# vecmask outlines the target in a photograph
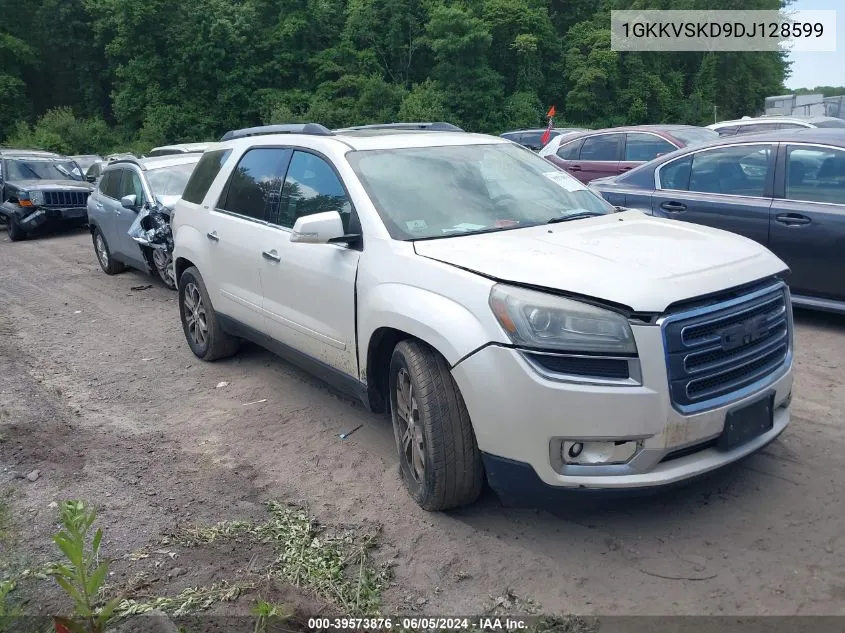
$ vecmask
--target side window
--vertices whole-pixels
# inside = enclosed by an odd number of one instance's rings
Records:
[[[796,123],[785,122],[778,125],[778,129],[805,129],[806,126]]]
[[[118,199],[120,190],[121,182],[122,170],[118,169],[114,169],[109,171],[105,172],[100,183],[100,190],[103,195],[113,199]]]
[[[580,160],[585,161],[617,161],[621,159],[622,147],[624,140],[624,134],[602,134],[586,138],[580,153]]]
[[[719,148],[694,153],[689,186],[689,191],[760,197],[764,195],[766,180],[771,167],[772,145],[745,145],[732,147]]]
[[[558,157],[564,160],[577,160],[582,146],[584,142],[584,139],[579,139],[566,144],[560,147],[557,152]]]
[[[343,220],[344,228],[347,232],[352,208],[345,191],[338,177],[330,165],[323,159],[316,155],[301,151],[295,151],[290,163],[282,192],[282,198],[279,216],[271,221],[283,227],[292,228],[299,217],[327,211],[339,211]]]
[[[845,204],[845,151],[821,147],[787,146],[785,198],[792,200]]]
[[[140,206],[144,204],[145,200],[144,192],[140,177],[136,171],[127,169],[123,171],[123,177],[121,182],[120,191],[116,197],[118,200],[127,195],[136,195],[136,204]]]
[[[737,134],[740,126],[725,126],[717,129],[716,131],[719,136],[732,136]]]
[[[191,175],[183,193],[182,198],[187,201],[197,204],[201,204],[213,182],[219,173],[223,164],[231,153],[231,150],[217,150],[204,153]]]
[[[661,189],[686,191],[689,188],[693,155],[690,155],[670,162],[660,168],[659,177]]]
[[[291,151],[283,148],[253,148],[245,153],[232,173],[224,196],[225,200],[218,206],[227,211],[259,220],[270,220],[278,215],[283,176]]]
[[[624,161],[640,161],[644,162],[649,161],[662,154],[669,153],[677,149],[676,147],[664,139],[651,134],[637,133],[627,133]]]

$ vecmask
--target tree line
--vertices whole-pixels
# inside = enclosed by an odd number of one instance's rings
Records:
[[[780,53],[623,53],[610,51],[610,9],[779,9],[780,0],[0,0],[0,143],[33,145],[70,153],[132,148],[144,151],[157,144],[216,139],[225,130],[264,123],[314,121],[331,127],[389,121],[447,120],[474,131],[494,132],[545,125],[544,112],[554,103],[557,111],[556,125],[596,127],[648,123],[713,123],[714,111],[723,119],[761,112],[765,97],[782,93],[789,62]]]

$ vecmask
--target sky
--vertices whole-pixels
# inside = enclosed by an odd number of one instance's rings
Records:
[[[787,89],[792,90],[799,88],[811,88],[822,85],[833,86],[845,86],[845,2],[841,0],[796,0],[788,6],[788,10],[837,10],[836,37],[837,35],[836,52],[791,52],[789,58],[793,63],[791,67],[792,74],[785,82]]]

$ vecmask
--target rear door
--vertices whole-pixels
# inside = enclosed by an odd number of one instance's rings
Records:
[[[360,251],[343,244],[314,244],[294,243],[290,241],[291,230],[299,217],[327,211],[338,211],[343,219],[345,231],[361,233],[359,226],[350,231],[350,222],[355,222],[351,202],[339,176],[328,161],[315,153],[297,148],[293,154],[285,179],[278,214],[268,220],[277,228],[262,234],[261,250],[274,254],[276,258],[264,261],[261,272],[268,332],[272,337],[348,375],[357,377],[357,359],[355,341],[355,281]]]
[[[682,220],[726,230],[743,235],[764,245],[769,242],[769,210],[771,206],[776,143],[752,144],[748,143],[712,148],[696,151],[661,165],[657,170],[659,186],[652,197],[652,209],[655,215]]]
[[[775,190],[776,197],[771,208],[771,229],[770,248],[790,266],[789,285],[795,294],[845,300],[845,150],[836,147],[811,144],[789,144],[781,147]]]
[[[101,226],[112,255],[120,261],[127,261],[120,248],[117,227],[117,219],[121,209],[119,198],[124,170],[120,167],[105,172],[100,181],[99,189],[100,193],[98,200],[101,205]]]
[[[617,175],[620,161],[623,156],[625,133],[606,133],[586,137],[581,147],[578,160],[569,162],[566,170],[583,182],[587,183],[596,178]]]
[[[623,159],[619,164],[618,171],[622,173],[647,162],[661,155],[674,151],[679,148],[657,134],[638,132],[628,132],[626,138]]]

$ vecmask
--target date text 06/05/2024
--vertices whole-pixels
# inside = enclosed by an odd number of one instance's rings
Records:
[[[509,617],[422,617],[382,617],[360,618],[309,618],[308,623],[308,628],[314,630],[386,630],[395,628],[401,630],[490,630],[513,631],[522,630],[528,628],[525,619]]]

